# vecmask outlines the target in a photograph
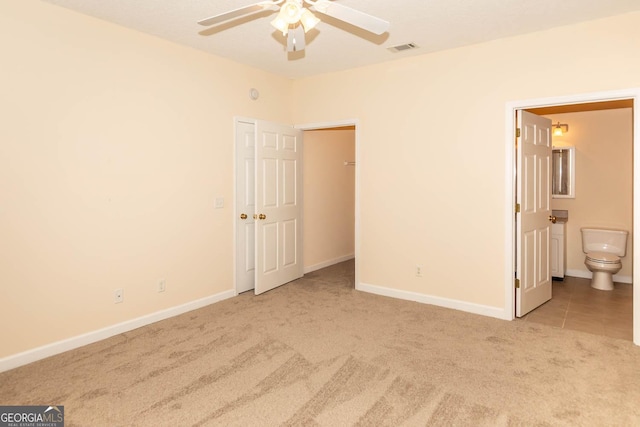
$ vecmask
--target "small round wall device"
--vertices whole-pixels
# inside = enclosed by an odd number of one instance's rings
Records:
[[[249,95],[252,100],[257,100],[259,97],[259,92],[257,89],[253,88],[251,88],[249,92]]]

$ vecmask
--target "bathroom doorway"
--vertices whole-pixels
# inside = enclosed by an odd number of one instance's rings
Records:
[[[563,268],[553,268],[553,300],[528,314],[523,319],[528,322],[549,324],[557,327],[628,340],[633,340],[632,238],[627,238],[627,254],[622,259],[622,269],[614,276],[615,288],[611,291],[599,291],[590,287],[591,274],[584,264],[585,255],[582,250],[581,227],[622,229],[632,233],[633,226],[632,217],[633,188],[632,183],[632,114],[633,104],[631,100],[614,101],[556,106],[527,110],[552,121],[554,130],[559,129],[553,136],[554,152],[562,152],[565,172],[573,171],[574,179],[572,185],[569,181],[562,187],[554,185],[557,194],[551,199],[552,214],[558,217],[558,223],[551,226],[556,232],[556,237],[552,234],[552,265],[556,264]],[[571,157],[575,168],[570,166]]]
[[[511,319],[515,318],[514,307],[514,293],[513,280],[516,262],[515,239],[515,219],[513,213],[515,202],[514,190],[517,171],[514,159],[515,154],[511,135],[515,134],[514,112],[520,109],[551,117],[555,125],[554,115],[570,114],[593,111],[617,110],[626,108],[631,110],[629,129],[632,135],[631,150],[636,146],[636,135],[638,135],[638,111],[635,107],[637,101],[640,97],[640,90],[618,91],[534,100],[527,100],[514,102],[507,104],[507,126],[508,144],[507,173],[513,178],[509,180],[511,184],[508,196],[509,224],[508,235],[513,237],[507,245],[513,257],[508,263],[508,282],[505,286],[506,292],[506,308],[511,314]],[[640,254],[633,250],[636,232],[631,226],[627,228],[630,232],[629,254],[623,261],[623,266],[627,264],[627,277],[624,273],[615,280],[624,284],[624,280],[633,283],[628,285],[633,292],[636,281],[632,279],[637,268]],[[637,158],[639,149],[634,150],[631,171],[626,178],[628,184],[631,188],[630,215],[632,219],[631,224],[637,222],[640,211],[635,205],[640,199],[634,192],[640,191],[640,185],[635,181],[638,174],[633,174],[633,170],[640,170],[640,162]],[[633,340],[636,345],[640,345],[640,293],[636,288],[633,294]],[[568,273],[580,276],[580,271],[576,268],[569,268]],[[581,253],[581,241],[572,236],[572,246],[580,245]],[[578,214],[575,226],[579,230],[581,220]],[[577,129],[572,128],[570,132],[575,130],[574,135],[578,135]],[[575,260],[572,260],[572,267],[576,266]],[[569,212],[569,222],[571,222],[571,212]],[[576,279],[587,280],[583,276]],[[578,196],[580,191],[578,186]]]

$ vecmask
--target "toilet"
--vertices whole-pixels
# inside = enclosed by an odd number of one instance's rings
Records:
[[[587,267],[593,274],[591,287],[601,290],[610,291],[614,289],[613,280],[612,276],[620,271],[622,266],[620,258],[626,256],[626,248],[628,231],[611,229],[581,228],[583,252],[586,254],[585,263]]]

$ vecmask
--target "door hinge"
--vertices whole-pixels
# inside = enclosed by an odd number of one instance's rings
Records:
[[[520,213],[521,209],[521,208],[519,203],[518,202],[515,206],[515,211],[516,213]]]
[[[515,281],[515,288],[518,289],[520,288],[520,280],[516,278]]]
[[[516,128],[516,136],[517,138],[521,136],[521,130],[520,128]]]

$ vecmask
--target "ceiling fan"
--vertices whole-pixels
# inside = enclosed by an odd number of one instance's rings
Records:
[[[199,25],[210,26],[217,25],[231,20],[265,11],[272,13],[279,10],[277,17],[270,24],[287,37],[287,51],[292,52],[305,50],[305,33],[317,25],[320,20],[311,12],[314,11],[332,17],[377,35],[383,34],[389,27],[389,22],[330,0],[267,0],[239,8],[198,21]],[[310,8],[305,8],[305,3]]]

